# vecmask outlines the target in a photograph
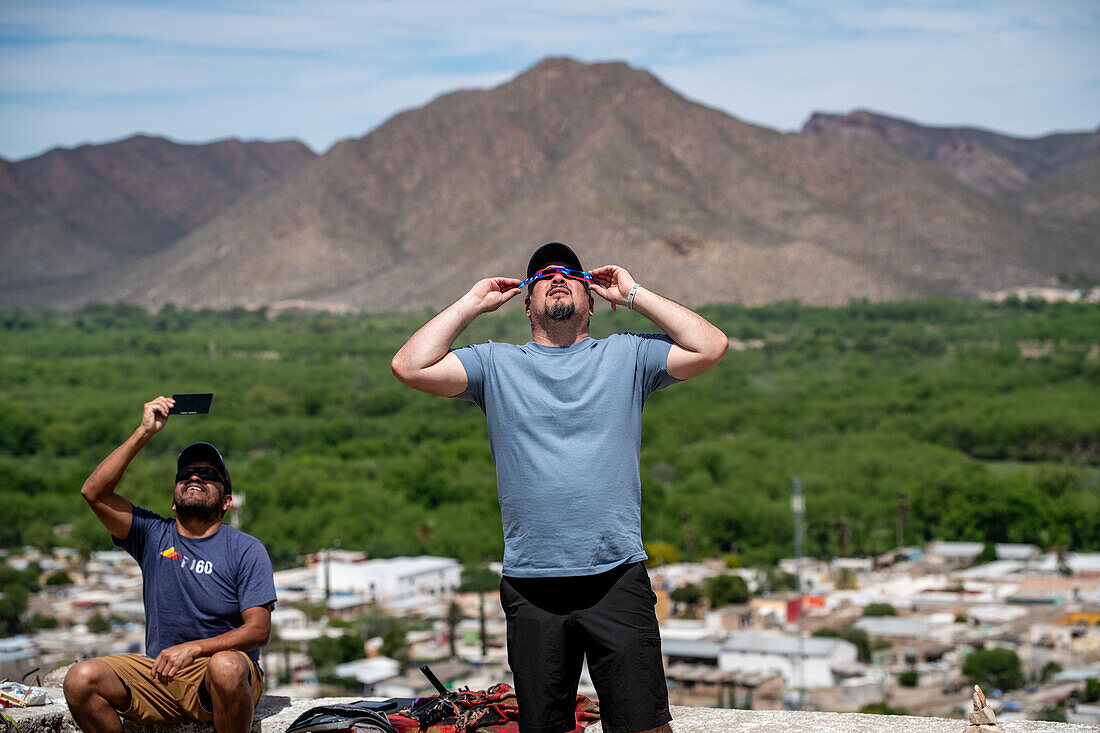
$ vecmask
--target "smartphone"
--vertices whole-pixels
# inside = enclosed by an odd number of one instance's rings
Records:
[[[209,413],[213,395],[212,393],[192,393],[188,394],[175,394],[172,396],[175,403],[173,407],[169,409],[169,415],[182,415],[205,414]]]

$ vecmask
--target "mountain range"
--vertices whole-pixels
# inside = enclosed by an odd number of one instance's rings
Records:
[[[332,309],[409,310],[444,307],[485,275],[522,276],[530,251],[547,240],[571,243],[589,268],[614,261],[659,292],[689,304],[791,300],[822,304],[930,296],[970,297],[1067,276],[1100,279],[1100,135],[1097,131],[1023,139],[967,128],[932,128],[864,111],[813,115],[799,133],[774,132],[686,99],[648,72],[620,63],[589,64],[551,57],[495,89],[456,91],[393,117],[363,137],[341,141],[319,157],[297,142],[184,145],[143,137],[107,145],[52,151],[38,158],[0,165],[0,304],[72,307],[91,302]]]

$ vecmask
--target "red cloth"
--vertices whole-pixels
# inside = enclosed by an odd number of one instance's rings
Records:
[[[412,733],[423,730],[427,733],[518,733],[519,712],[515,695],[510,686],[501,683],[485,691],[460,691],[453,700],[458,712],[425,729],[405,710],[388,716],[391,723],[402,733]],[[581,733],[590,724],[599,721],[599,708],[597,703],[579,694],[576,699],[575,712],[576,726],[573,733]],[[434,696],[424,700],[431,700],[439,697]]]

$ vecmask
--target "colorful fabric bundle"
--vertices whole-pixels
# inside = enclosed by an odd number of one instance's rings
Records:
[[[409,708],[388,716],[390,721],[400,733],[424,732],[429,733],[518,733],[519,713],[515,695],[509,685],[500,683],[485,691],[471,691],[467,690],[422,698]],[[573,733],[580,733],[590,724],[599,720],[598,703],[578,694],[575,707],[576,727]]]

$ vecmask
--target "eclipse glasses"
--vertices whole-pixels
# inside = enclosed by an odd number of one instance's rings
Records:
[[[556,274],[560,274],[566,278],[589,283],[595,283],[593,276],[588,272],[582,270],[578,270],[557,266],[549,266],[535,272],[516,287],[521,289],[530,284],[539,280],[552,278]]]
[[[518,285],[517,288],[521,289],[539,280],[551,278],[557,274],[561,274],[565,278],[576,280],[590,284],[597,284],[591,273],[581,270],[577,270],[559,266],[548,266],[537,271]],[[615,304],[611,303],[612,312],[616,310]]]

